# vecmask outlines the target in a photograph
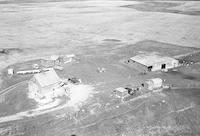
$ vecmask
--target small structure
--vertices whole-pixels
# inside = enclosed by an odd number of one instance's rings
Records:
[[[59,55],[51,55],[53,56],[49,56],[45,58],[41,59],[41,65],[44,67],[52,67],[58,65],[60,65]]]
[[[33,70],[29,70],[17,71],[16,73],[19,75],[31,74],[40,73],[42,71],[39,69],[35,69]]]
[[[54,69],[62,71],[64,68],[62,66],[56,65],[58,66],[54,66]]]
[[[69,82],[73,84],[77,85],[81,83],[81,79],[77,79],[76,77],[70,77],[72,78],[68,78],[68,82]]]
[[[130,95],[134,95],[140,91],[141,87],[139,86],[136,86],[132,87],[125,87],[126,90],[128,90],[128,94]]]
[[[39,69],[39,65],[38,64],[34,64],[31,66],[35,69]]]
[[[53,67],[54,66],[56,62],[50,59],[42,59],[41,61],[41,65],[44,67]]]
[[[98,67],[97,71],[98,73],[102,73],[106,71],[106,70],[107,69]]]
[[[116,97],[117,97],[122,99],[128,95],[128,90],[122,87],[119,87],[117,88],[113,91]]]
[[[43,98],[52,99],[59,96],[63,96],[65,94],[65,90],[64,87],[61,86],[62,81],[61,80],[58,76],[54,69],[51,69],[48,71],[36,74],[33,77],[29,82],[29,90],[31,94],[38,98]]]
[[[173,58],[169,57],[165,57],[154,54],[140,54],[138,55],[137,55],[129,59],[128,62],[132,62],[137,69],[145,71],[145,72],[150,71],[166,70],[180,66],[179,65],[179,61]]]
[[[163,83],[162,79],[158,78],[152,78],[154,79],[150,79],[146,81],[147,87],[147,89],[152,90],[160,89],[161,88]]]
[[[41,60],[41,65],[44,67],[48,67],[61,66],[66,63],[72,62],[75,57],[75,55],[73,54],[69,54],[71,55],[53,55],[45,58]]]
[[[13,75],[14,73],[14,69],[10,68],[8,70],[8,75]]]

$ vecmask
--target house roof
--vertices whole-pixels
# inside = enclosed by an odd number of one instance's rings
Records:
[[[144,65],[147,66],[152,66],[157,63],[164,63],[169,62],[176,61],[176,59],[168,57],[165,57],[154,54],[141,54],[137,55],[131,58],[130,59],[134,61]]]
[[[39,73],[34,75],[34,77],[40,85],[42,87],[52,85],[61,81],[54,69],[50,69],[50,70],[45,72]]]

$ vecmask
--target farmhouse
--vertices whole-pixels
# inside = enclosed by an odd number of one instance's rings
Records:
[[[54,69],[50,69],[49,71],[44,72],[36,74],[35,74],[29,82],[28,84],[29,88],[29,92],[33,95],[38,98],[45,98],[52,99],[56,97],[61,96],[65,94],[65,90],[62,86],[61,88],[62,81],[61,80],[56,73]]]
[[[137,69],[147,71],[152,71],[165,70],[177,67],[179,64],[178,60],[175,59],[170,57],[165,57],[154,54],[140,54],[138,55],[137,55],[129,59],[128,62],[130,62],[135,65]]]

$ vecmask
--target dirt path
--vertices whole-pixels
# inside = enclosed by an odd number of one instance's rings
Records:
[[[9,92],[13,89],[19,86],[20,85],[24,84],[22,83],[27,83],[27,80],[20,82],[11,86],[10,86],[7,88],[1,91],[0,92],[0,96],[3,95],[4,95]]]
[[[104,118],[88,124],[86,125],[78,126],[80,127],[70,128],[71,127],[75,126],[73,125],[78,125],[74,123],[77,123],[77,122],[73,123],[70,125],[66,127],[66,126],[61,127],[61,128],[59,127],[57,134],[60,135],[64,135],[62,134],[70,131],[74,131],[80,129],[82,129],[93,126],[94,125],[98,124],[106,120],[107,120],[123,115],[132,111],[135,110],[143,105],[146,101],[145,100],[137,106],[135,107],[130,108],[130,109],[125,111],[122,113]],[[100,113],[95,114],[95,116],[101,116],[99,115],[105,112],[113,111],[113,110],[117,109],[116,106],[121,106],[125,104],[129,104],[130,105],[129,103],[140,99],[145,99],[151,96],[151,93],[147,93],[132,99],[129,101],[124,102],[109,108]],[[78,121],[78,123],[89,117],[90,116],[92,115],[87,115],[87,116],[79,120]]]
[[[0,123],[12,121],[18,120],[26,118],[40,115],[51,112],[55,111],[68,107],[72,107],[77,108],[76,106],[81,102],[86,101],[90,96],[90,92],[91,94],[94,88],[88,85],[81,84],[83,85],[74,85],[70,86],[71,94],[71,100],[69,101],[64,100],[60,98],[56,98],[52,101],[46,104],[42,105],[39,105],[38,103],[38,107],[35,109],[33,109],[22,112],[17,113],[12,115],[1,117],[0,118]],[[0,95],[2,95],[10,91],[14,88],[27,81],[25,81],[14,85],[2,91],[2,92]],[[80,93],[81,92],[83,93]]]
[[[64,131],[60,131],[60,133],[58,133],[58,136],[61,136],[65,133],[70,131],[74,131],[79,129],[83,129],[93,126],[97,124],[99,124],[104,121],[107,120],[115,118],[123,115],[133,111],[137,109],[143,105],[146,101],[143,102],[136,107],[132,109],[131,107],[131,109],[120,114],[115,115],[105,118],[99,120],[95,122],[85,125],[73,128],[69,129],[65,129]]]
[[[56,100],[50,103],[45,105],[45,106],[37,108],[32,110],[28,110],[23,112],[21,112],[8,116],[0,117],[0,123],[13,121],[23,119],[29,117],[37,116],[43,114],[56,110],[53,108],[58,107],[60,106],[58,105],[62,105],[61,101],[58,99],[56,99]]]

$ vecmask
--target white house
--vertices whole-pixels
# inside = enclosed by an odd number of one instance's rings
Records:
[[[166,70],[180,66],[179,65],[179,61],[173,58],[169,57],[162,56],[154,54],[141,54],[137,55],[129,59],[128,62],[131,62],[137,66],[137,69],[141,69],[145,71],[151,71]]]
[[[32,77],[28,84],[30,93],[36,97],[37,98],[43,98],[52,99],[56,97],[65,95],[65,89],[62,87],[61,86],[62,82],[60,78],[58,76],[54,69],[51,69],[48,71],[36,74]]]

